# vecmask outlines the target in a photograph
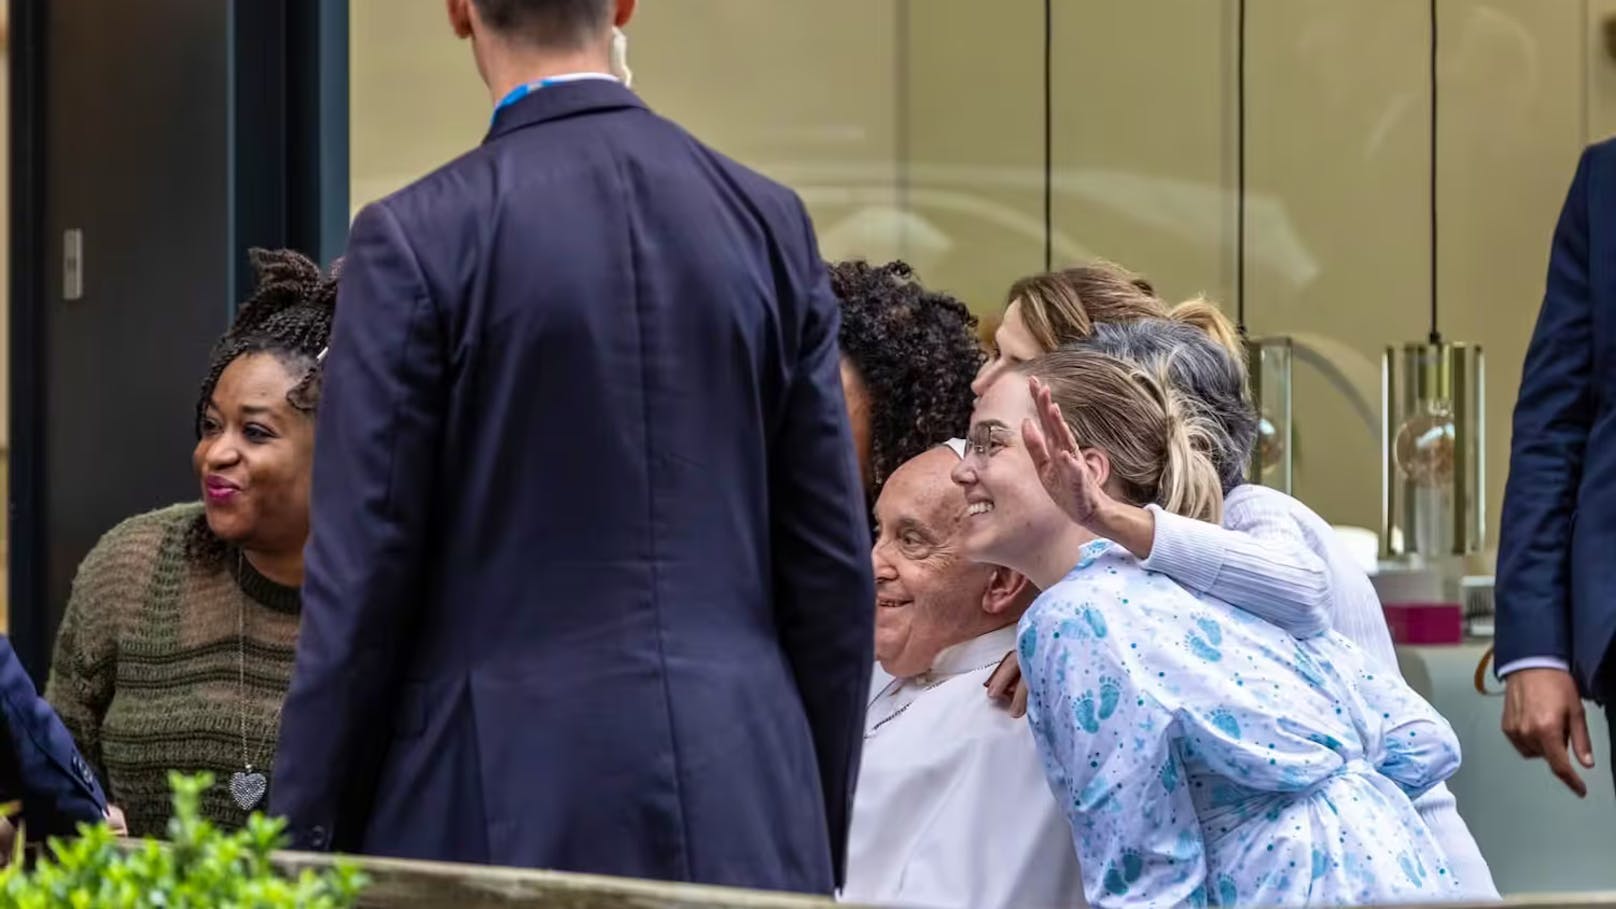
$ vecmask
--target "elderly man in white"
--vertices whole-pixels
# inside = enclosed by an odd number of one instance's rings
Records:
[[[912,458],[889,477],[874,508],[879,530],[872,554],[877,593],[876,654],[881,664],[866,719],[864,748],[854,805],[844,900],[924,907],[1052,909],[1083,904],[1082,882],[1066,821],[1049,788],[1027,727],[982,696],[987,677],[1014,643],[1017,621],[1038,593],[1024,577],[1009,570],[965,562],[956,551],[956,535],[967,506],[962,491],[949,478],[964,446],[957,441]]]

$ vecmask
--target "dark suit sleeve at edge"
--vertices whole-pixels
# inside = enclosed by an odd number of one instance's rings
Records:
[[[417,614],[444,400],[444,348],[437,313],[412,247],[384,202],[363,209],[351,230],[317,423],[310,540],[307,548],[303,609],[294,675],[284,710],[272,797],[276,813],[286,815],[295,844],[303,848],[355,848],[363,834],[391,717],[407,637]]]
[[[809,283],[797,291],[806,295],[796,310],[802,314],[799,354],[778,436],[770,441],[773,573],[777,624],[812,731],[820,771],[837,886],[843,881],[846,838],[857,771],[873,653],[874,594],[864,496],[856,465],[839,370],[839,309],[805,212],[801,214],[805,262],[792,269]]]
[[[1588,173],[1592,151],[1584,151],[1554,234],[1544,300],[1525,358],[1522,380],[1514,414],[1510,464],[1501,513],[1496,598],[1497,619],[1496,664],[1500,667],[1528,657],[1551,657],[1570,662],[1570,523],[1575,507],[1592,415],[1590,379],[1593,349],[1589,274]]]
[[[92,771],[74,746],[73,739],[50,705],[40,696],[6,638],[0,636],[0,713],[4,714],[7,751],[4,766],[18,778],[5,781],[21,802],[21,819],[28,827],[30,837],[72,835],[78,823],[95,823],[102,819],[107,803]]]

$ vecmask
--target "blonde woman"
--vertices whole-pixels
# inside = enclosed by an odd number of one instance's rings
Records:
[[[1112,497],[1140,506],[1154,504],[1206,522],[1219,519],[1222,485],[1206,452],[1219,429],[1180,402],[1178,394],[1131,364],[1088,351],[1062,351],[1033,362],[1026,374],[1008,373],[990,385],[974,411],[967,456],[954,472],[969,504],[959,543],[966,558],[1016,569],[1045,591],[1019,622],[1018,653],[1030,687],[1029,720],[1048,778],[1067,811],[1090,905],[1271,905],[1362,904],[1452,899],[1459,889],[1442,850],[1410,801],[1457,770],[1460,750],[1449,725],[1394,674],[1382,672],[1341,635],[1329,633],[1298,641],[1278,627],[1211,597],[1200,597],[1145,567],[1127,549],[1089,533],[1052,500],[1039,466],[1051,464],[1034,394],[1047,394],[1063,416],[1051,429],[1059,452],[1082,460]]]

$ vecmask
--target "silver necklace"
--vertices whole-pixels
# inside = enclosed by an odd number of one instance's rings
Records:
[[[268,780],[266,774],[254,765],[252,757],[263,753],[273,730],[277,727],[281,710],[278,706],[273,714],[256,751],[250,752],[247,731],[247,718],[248,702],[245,677],[246,594],[243,590],[238,603],[238,677],[239,711],[243,770],[234,772],[231,777],[229,787],[233,799],[243,811],[251,811],[263,798],[267,791]],[[238,550],[238,587],[245,579],[245,559],[243,551]]]
[[[1002,658],[981,666],[972,668],[956,674],[944,676],[923,686],[920,693],[925,693],[960,675],[965,675],[1000,665]],[[874,724],[864,735],[864,739],[868,740],[883,726],[899,717],[911,707],[918,699],[918,693],[916,698],[901,706]],[[889,692],[894,684],[899,684],[905,680],[893,679],[876,699],[878,700]]]

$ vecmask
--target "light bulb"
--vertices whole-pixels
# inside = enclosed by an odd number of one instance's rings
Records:
[[[1257,447],[1260,467],[1264,474],[1271,472],[1280,464],[1285,452],[1285,439],[1267,414],[1261,414],[1259,419]]]
[[[1407,481],[1424,488],[1444,488],[1451,484],[1454,473],[1456,429],[1446,402],[1428,402],[1401,424],[1394,441],[1394,459],[1399,472]]]

